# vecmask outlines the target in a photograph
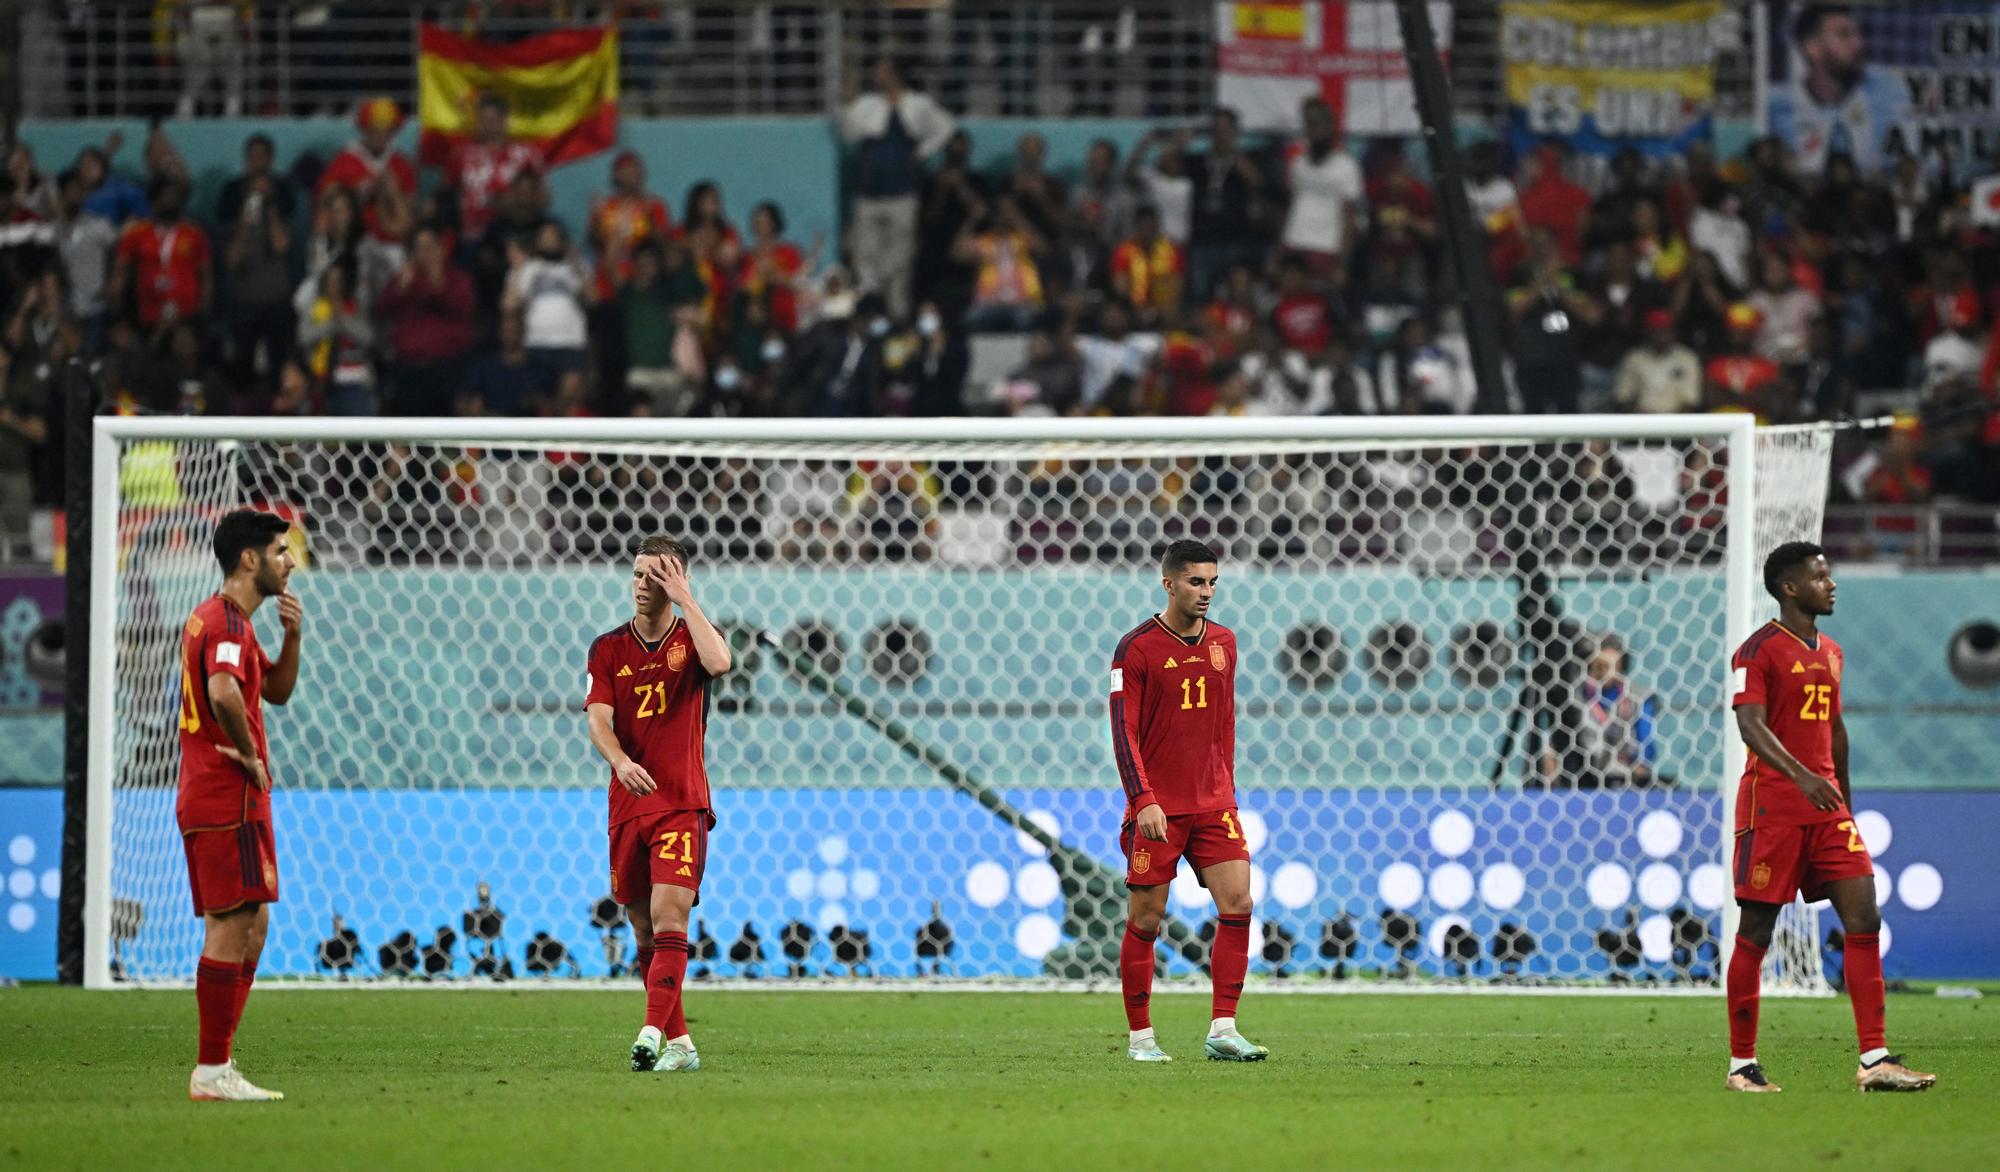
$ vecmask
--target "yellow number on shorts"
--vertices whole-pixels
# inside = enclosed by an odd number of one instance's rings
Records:
[[[661,844],[658,858],[672,862],[677,839],[679,847],[679,861],[686,863],[693,863],[692,846],[693,836],[691,832],[671,831],[661,832],[658,840]]]
[[[1848,838],[1847,849],[1851,852],[1862,852],[1866,850],[1865,844],[1859,838],[1858,829],[1852,820],[1837,822],[1837,829],[1848,831]]]
[[[639,707],[635,714],[635,718],[645,718],[665,711],[667,704],[666,696],[667,685],[663,682],[655,684],[641,684],[636,686],[636,691],[640,699]]]
[[[1831,697],[1833,688],[1831,684],[1820,685],[1806,684],[1804,688],[1805,700],[1799,714],[1800,719],[1826,721],[1831,719]]]
[[[1241,836],[1238,832],[1234,813],[1229,811],[1223,811],[1220,816],[1227,830],[1227,839],[1232,840],[1239,840]]]
[[[1199,708],[1204,709],[1208,706],[1206,699],[1206,677],[1185,678],[1181,680],[1182,699],[1181,710],[1187,710]]]

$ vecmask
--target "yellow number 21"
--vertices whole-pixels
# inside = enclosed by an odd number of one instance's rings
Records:
[[[640,701],[634,718],[645,718],[665,711],[667,704],[667,685],[663,682],[655,684],[639,684],[635,689]]]

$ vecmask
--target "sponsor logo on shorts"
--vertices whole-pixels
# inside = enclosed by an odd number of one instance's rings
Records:
[[[669,670],[677,672],[682,670],[687,660],[687,649],[685,645],[675,645],[668,649],[666,664]]]
[[[1768,864],[1758,863],[1751,869],[1750,884],[1755,889],[1762,889],[1768,886],[1771,878],[1771,871]]]
[[[1144,874],[1149,871],[1151,859],[1149,851],[1143,848],[1135,850],[1132,859],[1132,870],[1134,874]]]
[[[1210,665],[1217,671],[1225,670],[1227,665],[1225,654],[1219,643],[1210,643],[1209,648],[1209,655]]]
[[[683,864],[676,872],[677,877],[692,877],[692,870],[687,866]]]

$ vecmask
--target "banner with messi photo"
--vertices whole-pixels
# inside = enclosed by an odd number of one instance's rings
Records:
[[[1302,132],[1301,102],[1316,95],[1327,102],[1344,133],[1360,135],[1409,135],[1421,129],[1395,4],[1381,1],[1295,0],[1288,2],[1225,2],[1217,3],[1217,104],[1236,111],[1247,131],[1292,134]],[[1449,53],[1453,13],[1450,3],[1427,4],[1434,38],[1441,52]]]
[[[1583,0],[1509,0],[1501,5],[1501,48],[1512,145],[1521,154],[1543,140],[1559,140],[1580,155],[1608,156],[1630,146],[1656,158],[1678,154],[1712,134],[1716,62],[1722,48],[1738,38],[1739,20],[1718,0],[1687,0],[1642,6],[1619,5]]]
[[[1886,171],[1904,153],[1933,166],[1979,167],[2000,148],[2000,7],[1990,2],[1915,2],[1891,4],[1827,4],[1780,0],[1768,5],[1758,74],[1763,126],[1788,147],[1802,170],[1818,174],[1831,154],[1847,153],[1865,174]]]

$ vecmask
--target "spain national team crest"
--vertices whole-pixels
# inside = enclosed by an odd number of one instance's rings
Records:
[[[1768,864],[1758,863],[1752,867],[1750,878],[1750,885],[1755,889],[1762,889],[1768,886],[1771,878],[1771,871]]]
[[[1134,851],[1132,858],[1132,873],[1141,875],[1146,874],[1150,868],[1150,852],[1143,847]]]
[[[1828,658],[1828,667],[1834,682],[1838,684],[1841,678],[1843,663],[1842,657],[1837,653],[1831,653]]]
[[[668,649],[666,662],[669,670],[677,672],[682,670],[687,660],[687,649],[685,645],[677,644]]]
[[[1209,648],[1209,658],[1211,666],[1218,671],[1226,670],[1227,663],[1224,651],[1218,643],[1210,643]]]

